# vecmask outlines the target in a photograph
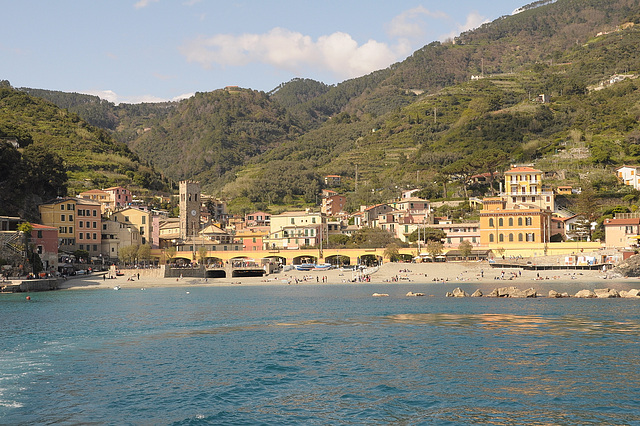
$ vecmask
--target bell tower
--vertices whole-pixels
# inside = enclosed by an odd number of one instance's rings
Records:
[[[187,180],[179,182],[179,194],[180,198],[179,202],[180,218],[180,238],[185,239],[196,236],[200,229],[200,215],[201,211],[200,188],[200,184],[199,182]]]

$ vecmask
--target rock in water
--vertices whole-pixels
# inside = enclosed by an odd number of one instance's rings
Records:
[[[590,290],[586,289],[583,289],[576,293],[574,297],[579,298],[595,298],[596,296],[596,294]]]
[[[607,288],[605,289],[595,289],[594,292],[597,298],[616,298],[620,297],[619,293],[614,289],[611,289]]]
[[[470,296],[473,297],[482,297],[483,295],[483,293],[478,289]]]
[[[457,288],[453,290],[453,297],[468,297],[468,294],[464,291],[459,288]]]

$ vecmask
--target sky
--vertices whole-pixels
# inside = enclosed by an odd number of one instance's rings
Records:
[[[532,0],[395,0],[133,0],[3,0],[2,5],[3,20],[0,29],[0,80],[8,80],[13,87],[25,87],[92,94],[115,103],[153,102],[184,99],[198,92],[206,92],[230,86],[238,86],[267,92],[294,78],[307,78],[333,84],[364,75],[403,60],[421,47],[436,40],[443,41],[514,11]]]

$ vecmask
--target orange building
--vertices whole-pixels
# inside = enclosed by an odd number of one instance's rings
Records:
[[[507,210],[507,202],[499,197],[493,197],[483,199],[484,207],[480,214],[480,241],[482,245],[490,246],[514,244],[522,246],[523,243],[544,243],[549,242],[551,231],[551,210],[538,208],[537,206],[526,204],[517,204]]]

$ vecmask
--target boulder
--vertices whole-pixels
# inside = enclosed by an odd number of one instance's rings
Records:
[[[459,288],[455,288],[453,291],[453,297],[468,297],[469,295],[464,291]]]
[[[613,289],[605,288],[607,289],[595,289],[594,292],[597,298],[616,298],[620,297],[620,296],[617,290]]]
[[[483,293],[478,289],[470,296],[473,297],[483,297]]]
[[[424,293],[415,293],[410,291],[405,295],[408,297],[419,297],[424,296]]]
[[[560,293],[554,290],[550,290],[548,296],[550,298],[564,298],[569,297],[568,293]]]
[[[587,289],[583,289],[576,293],[574,297],[579,298],[595,298],[596,296],[596,294],[590,290]]]
[[[516,287],[510,286],[512,287],[507,287],[497,288],[492,291],[489,295],[489,297],[501,297],[524,298],[533,298],[537,297],[537,293],[535,289],[531,288],[525,290],[521,290]]]
[[[372,297],[389,297],[389,294],[383,293],[374,293],[373,292]]]
[[[454,297],[452,293],[451,292],[447,292],[445,295],[445,297]]]
[[[627,291],[623,297],[622,293],[623,293],[621,290],[620,295],[621,297],[634,298],[640,298],[640,290],[636,289],[632,289],[628,291]]]

